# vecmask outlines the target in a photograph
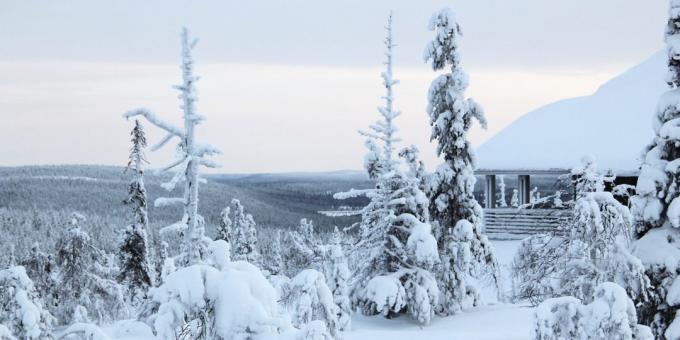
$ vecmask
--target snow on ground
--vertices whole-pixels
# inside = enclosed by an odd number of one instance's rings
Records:
[[[421,327],[409,319],[404,317],[389,320],[382,317],[367,317],[356,315],[351,322],[353,330],[344,333],[344,340],[366,340],[370,339],[409,340],[415,339],[440,340],[530,340],[533,308],[507,304],[481,307],[460,314],[445,318],[435,318],[430,325]]]
[[[367,317],[356,313],[352,319],[352,331],[342,332],[343,340],[372,340],[376,339],[403,340],[421,339],[434,340],[523,340],[530,339],[534,309],[526,304],[507,304],[499,303],[470,309],[460,314],[444,318],[435,317],[429,326],[421,326],[407,317],[401,317],[393,319],[386,319],[381,316]],[[131,321],[122,321],[103,329],[114,340],[150,340],[155,339],[150,335],[151,329],[139,322]],[[504,292],[509,290],[510,263],[521,241],[492,241],[496,249],[496,253],[502,269],[502,275],[504,282]],[[491,294],[487,293],[489,299]]]

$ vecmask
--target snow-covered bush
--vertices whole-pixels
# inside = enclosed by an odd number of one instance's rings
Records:
[[[292,317],[293,326],[300,327],[315,320],[324,321],[332,335],[335,336],[339,329],[338,319],[339,309],[335,303],[333,294],[327,285],[323,274],[313,269],[305,269],[289,281],[288,286],[287,295],[283,297],[288,310]]]
[[[570,296],[548,299],[538,306],[535,313],[533,339],[538,340],[559,340],[566,339],[601,340],[653,340],[650,328],[638,324],[633,302],[627,295],[623,288],[611,282],[604,282],[597,286],[592,297],[592,303],[583,305],[579,299]]]
[[[553,298],[544,301],[536,308],[534,320],[534,332],[533,336],[535,340],[548,340],[585,339],[585,332],[582,322],[585,312],[580,300],[570,296]]]
[[[0,339],[11,339],[15,338],[25,340],[32,340],[51,339],[53,318],[51,314],[43,307],[43,303],[38,294],[31,280],[26,274],[25,268],[21,266],[16,266],[0,271],[0,325],[5,328],[0,330]]]
[[[460,27],[452,10],[446,8],[434,13],[429,23],[429,29],[435,33],[435,37],[428,43],[424,52],[424,59],[431,62],[432,70],[437,71],[450,66],[450,72],[439,75],[431,84],[428,94],[428,113],[431,129],[431,139],[438,142],[436,153],[443,157],[445,161],[430,178],[427,189],[430,200],[430,213],[434,222],[434,234],[437,239],[440,254],[446,254],[453,247],[448,243],[457,241],[450,237],[451,231],[459,221],[466,220],[472,224],[472,237],[470,241],[471,263],[470,274],[477,278],[490,275],[494,285],[499,286],[499,269],[493,246],[483,234],[483,211],[474,197],[474,185],[476,180],[474,174],[475,162],[473,150],[466,136],[475,119],[485,128],[486,122],[481,106],[464,94],[468,86],[468,75],[462,70],[459,48]],[[444,297],[441,301],[440,311],[445,314],[452,311],[449,306],[462,303],[451,299],[458,296],[453,290],[459,290],[468,285],[461,281],[464,275],[458,275],[458,280],[452,281],[452,275],[446,271],[453,269],[443,261],[437,276]]]
[[[290,327],[287,317],[280,309],[277,303],[277,293],[257,268],[246,262],[231,262],[225,264],[221,271],[211,266],[203,265],[195,265],[180,269],[169,275],[160,287],[151,289],[150,293],[154,306],[149,322],[160,339],[173,339],[187,337],[194,339],[247,340],[261,335],[276,334]]]
[[[610,192],[604,192],[605,182],[614,179],[611,175],[604,176],[599,173],[592,158],[586,156],[582,166],[573,170],[578,188],[573,217],[565,227],[565,234],[557,236],[537,235],[524,240],[517,253],[513,265],[513,273],[517,298],[528,299],[535,304],[546,298],[567,295],[574,296],[586,302],[592,297],[595,287],[603,282],[611,281],[623,287],[632,299],[638,302],[645,302],[649,299],[650,283],[642,263],[630,253],[632,219],[628,209],[616,200]]]
[[[521,242],[513,259],[512,266],[512,276],[515,300],[529,300],[533,305],[537,305],[542,301],[548,298],[558,296],[558,292],[559,288],[556,282],[559,277],[560,269],[560,265],[564,263],[564,249],[566,242],[564,238],[549,235],[539,234],[528,237]]]

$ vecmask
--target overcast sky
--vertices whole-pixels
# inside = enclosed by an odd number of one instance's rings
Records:
[[[556,100],[592,93],[601,83],[643,60],[661,48],[667,0],[582,0],[560,1],[531,0],[399,1],[171,1],[0,1],[0,145],[0,165],[45,164],[125,164],[130,124],[121,118],[121,112],[140,106],[151,108],[166,119],[180,122],[176,92],[169,86],[179,82],[179,29],[185,24],[200,40],[195,55],[201,111],[208,119],[199,129],[200,138],[221,148],[225,154],[217,158],[223,165],[222,172],[314,171],[361,168],[364,151],[362,138],[355,132],[378,118],[376,106],[380,104],[383,26],[390,9],[394,12],[396,48],[395,75],[402,82],[396,90],[396,106],[404,112],[397,122],[405,143],[418,145],[429,166],[436,163],[425,112],[427,87],[435,75],[422,60],[422,50],[431,35],[426,26],[432,12],[447,5],[456,12],[464,34],[461,44],[464,67],[470,75],[471,86],[468,92],[487,109],[488,131],[474,130],[471,137],[476,146],[525,112]],[[171,149],[148,155],[154,166],[160,166],[173,156]],[[152,142],[160,137],[154,127],[146,125]]]

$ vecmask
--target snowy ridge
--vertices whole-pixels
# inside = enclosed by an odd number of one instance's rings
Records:
[[[645,61],[602,85],[595,93],[589,96],[567,99],[544,106],[526,114],[483,144],[477,150],[478,169],[570,169],[586,154],[593,155],[603,169],[611,169],[619,173],[631,173],[637,171],[642,150],[653,138],[652,120],[659,96],[669,88],[665,85],[666,63],[666,51],[659,51]]]

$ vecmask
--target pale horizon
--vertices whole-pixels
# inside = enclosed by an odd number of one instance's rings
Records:
[[[559,100],[591,94],[603,83],[639,63],[661,48],[666,5],[664,1],[604,1],[621,7],[621,11],[609,13],[606,5],[578,1],[568,4],[552,5],[559,13],[544,13],[545,5],[535,1],[487,6],[459,1],[433,1],[416,6],[407,2],[377,2],[359,12],[336,4],[323,11],[319,3],[288,7],[260,2],[250,4],[206,2],[187,9],[174,1],[143,26],[114,25],[116,18],[129,21],[155,13],[152,5],[133,6],[129,1],[116,6],[99,3],[83,5],[79,13],[69,12],[78,2],[65,6],[48,5],[38,8],[10,0],[8,10],[0,14],[0,38],[6,41],[0,54],[0,113],[11,116],[9,124],[0,125],[0,154],[4,155],[1,165],[76,164],[124,165],[127,157],[131,124],[120,117],[124,111],[146,106],[168,121],[180,121],[177,94],[170,86],[179,82],[179,30],[183,23],[201,40],[195,50],[196,72],[203,78],[197,84],[199,97],[198,110],[208,118],[199,128],[199,139],[220,147],[224,153],[215,159],[223,165],[216,173],[254,173],[307,172],[361,169],[365,149],[358,131],[379,118],[376,107],[381,104],[382,43],[384,20],[392,8],[395,22],[395,77],[402,82],[395,88],[395,107],[404,113],[397,120],[404,146],[415,143],[430,170],[437,164],[425,110],[427,88],[436,75],[420,58],[423,47],[432,34],[426,28],[430,12],[445,5],[452,7],[459,17],[464,35],[461,41],[463,67],[471,78],[467,94],[483,105],[490,125],[486,132],[474,126],[469,137],[476,147],[527,112]],[[245,35],[232,32],[233,25],[249,21],[236,17],[239,10],[264,16],[262,27],[249,27]],[[172,147],[158,152],[147,152],[152,167],[161,167],[172,158]],[[151,145],[161,137],[156,128],[144,123]],[[499,18],[512,23],[534,10],[543,14],[505,27]],[[348,14],[358,27],[333,26]],[[619,24],[635,19],[635,28],[601,24],[609,19]],[[579,26],[559,27],[576,15],[580,15]],[[78,24],[90,23],[92,32],[80,31]],[[205,16],[212,9],[229,17]],[[313,16],[323,12],[328,25]],[[301,37],[311,40],[309,44],[299,42]],[[532,40],[543,48],[531,48]],[[154,42],[152,49],[139,47]],[[300,23],[288,21],[297,15]],[[482,18],[498,19],[488,24]],[[540,23],[541,30],[530,30]],[[126,13],[126,6],[136,9]]]

